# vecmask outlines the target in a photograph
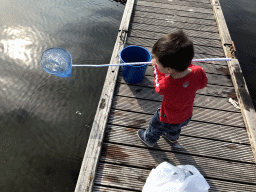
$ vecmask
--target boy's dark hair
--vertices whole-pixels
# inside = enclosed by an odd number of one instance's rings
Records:
[[[193,43],[186,35],[182,30],[179,30],[175,32],[167,35],[159,39],[154,45],[152,49],[152,53],[157,57],[159,61],[163,66],[164,67],[169,67],[178,71],[181,72],[187,69],[191,62],[194,56],[194,52]]]

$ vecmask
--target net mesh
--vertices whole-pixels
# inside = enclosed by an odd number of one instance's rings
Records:
[[[47,73],[52,74],[63,77],[69,77],[71,76],[72,66],[72,59],[70,54],[66,51],[62,49],[58,48],[52,48],[47,50],[42,54],[41,63],[42,67]]]

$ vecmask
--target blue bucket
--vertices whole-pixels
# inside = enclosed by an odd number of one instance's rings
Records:
[[[150,52],[146,49],[140,46],[129,46],[125,48],[120,52],[120,58],[122,63],[137,62],[150,62],[152,57],[151,56]],[[122,66],[122,74],[125,81],[129,83],[134,84],[141,82],[144,77],[147,67],[148,64],[141,64],[139,65],[128,65]]]

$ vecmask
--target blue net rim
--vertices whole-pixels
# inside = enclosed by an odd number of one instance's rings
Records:
[[[72,69],[72,57],[70,53],[64,49],[60,48],[50,48],[46,50],[42,53],[41,60],[42,61],[43,59],[44,54],[45,54],[51,50],[54,50],[64,52],[70,57],[70,66]],[[41,65],[46,72],[50,74],[56,75],[64,73],[62,72],[64,71],[60,72],[54,72],[50,70],[46,69],[42,66],[42,62],[41,64]]]

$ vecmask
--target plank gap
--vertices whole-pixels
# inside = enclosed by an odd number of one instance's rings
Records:
[[[131,191],[138,192],[142,192],[140,190],[136,190],[128,188],[122,187],[113,186],[109,185],[100,184],[94,183],[94,186],[99,186],[100,188],[100,186],[112,189],[117,189]],[[99,160],[99,162],[104,163],[106,162]],[[105,163],[112,164],[114,163],[107,162]]]

